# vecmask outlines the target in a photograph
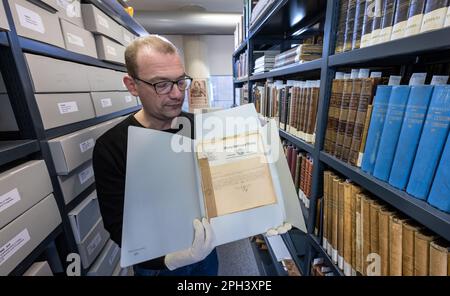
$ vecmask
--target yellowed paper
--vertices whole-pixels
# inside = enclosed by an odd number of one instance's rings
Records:
[[[276,203],[277,201],[269,168],[263,151],[261,136],[257,133],[252,133],[218,140],[199,143],[198,148],[198,158],[202,159],[206,158],[208,161],[213,193],[205,195],[205,202],[208,218],[224,215],[258,207]],[[207,173],[206,169],[201,171],[202,174]],[[208,184],[203,184],[204,189],[208,187]],[[207,180],[207,178],[202,178],[202,180]]]

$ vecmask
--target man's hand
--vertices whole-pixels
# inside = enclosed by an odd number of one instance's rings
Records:
[[[265,235],[268,236],[273,236],[283,234],[290,230],[292,227],[293,226],[289,223],[284,223],[284,224],[278,227],[269,229],[266,233]]]
[[[193,245],[188,249],[172,253],[166,255],[164,260],[165,264],[169,270],[174,270],[181,267],[199,262],[206,258],[211,252],[214,248],[214,240],[215,240],[213,231],[209,223],[206,218],[203,218],[201,223],[198,219],[193,220],[194,232],[195,230]]]

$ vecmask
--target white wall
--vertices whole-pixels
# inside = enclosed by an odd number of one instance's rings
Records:
[[[232,75],[232,55],[234,51],[234,39],[233,35],[201,35],[203,42],[206,47],[207,56],[207,60],[206,62],[209,67],[209,71],[210,75]],[[183,39],[183,35],[163,35],[168,39],[184,54]]]

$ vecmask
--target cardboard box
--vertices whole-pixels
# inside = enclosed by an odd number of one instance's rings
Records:
[[[97,222],[93,228],[82,242],[77,245],[83,268],[87,269],[94,261],[97,257],[101,251],[103,247],[109,238],[109,234],[104,228],[103,222],[101,217]]]
[[[35,96],[45,129],[48,129],[73,123],[89,119],[95,117],[94,109],[88,93],[81,93],[69,94],[36,94]]]
[[[126,91],[128,90],[126,86],[123,81],[123,79],[127,74],[128,73],[118,71],[114,71],[112,75],[113,75],[114,86],[115,84],[116,88],[114,90],[122,91]]]
[[[99,59],[120,64],[125,64],[125,60],[124,55],[125,51],[125,47],[118,43],[101,35],[96,35],[95,38],[97,50],[97,54]]]
[[[7,275],[35,249],[57,226],[61,224],[61,219],[56,202],[52,193],[0,230],[0,275]]]
[[[103,128],[103,124],[100,124],[62,136],[52,139],[48,141],[50,150],[57,174],[60,175],[66,175],[87,161],[91,160],[95,142]]]
[[[110,240],[109,240],[97,259],[89,270],[87,274],[89,276],[112,276],[116,266],[118,264],[120,257],[120,249],[117,244]]]
[[[57,2],[62,0],[39,0],[42,2],[46,4],[52,8],[56,11],[58,11],[60,8]],[[51,12],[54,12],[50,10],[48,10]]]
[[[53,273],[47,261],[43,261],[41,262],[36,262],[22,275],[25,276],[53,276]]]
[[[115,126],[119,123],[123,121],[124,119],[128,117],[128,115],[124,116],[118,117],[103,123],[100,125],[98,131],[97,129],[98,134],[97,135],[97,139],[107,131]]]
[[[63,35],[65,43],[65,47],[67,50],[97,58],[97,54],[94,36],[91,32],[72,24],[64,19],[60,19]]]
[[[136,106],[136,102],[130,94],[126,92],[96,92],[91,94],[91,96],[95,111],[97,117],[105,115],[112,113],[129,108],[133,106]]]
[[[7,20],[5,11],[2,0],[1,2],[0,0],[0,30],[5,30],[9,31],[10,29],[9,24]]]
[[[25,163],[1,173],[0,174],[0,229],[22,214],[51,193],[53,189],[45,162],[42,160],[34,160]]]
[[[57,0],[58,12],[58,16],[81,28],[84,28],[84,24],[81,11],[81,5],[79,0]]]
[[[124,27],[120,27],[122,28],[122,36],[123,34],[122,40],[123,40],[122,44],[126,47],[130,44],[136,39],[139,38]]]
[[[107,36],[118,42],[122,42],[122,31],[121,26],[95,6],[91,4],[82,4],[81,7],[82,13],[85,29],[97,34]]]
[[[113,70],[102,68],[97,67],[87,66],[87,73],[90,87],[91,91],[112,91],[118,88],[117,76]]]
[[[32,54],[25,54],[29,70],[33,81],[34,89],[35,93],[46,93],[69,92],[86,92],[90,91],[90,86],[87,73],[88,67],[81,64],[74,63]]]
[[[101,219],[101,215],[99,206],[97,198],[97,194],[95,190],[87,197],[74,209],[68,214],[75,240],[78,244],[85,240],[89,233],[95,226],[98,220]]]
[[[63,48],[64,48],[64,43],[61,29],[57,15],[49,12],[48,11],[25,0],[9,0],[9,3],[17,33],[20,36],[36,40]]]
[[[10,102],[9,98],[7,94],[0,94],[0,132],[13,131],[19,131],[19,129],[16,121],[14,112],[10,103]]]
[[[91,163],[93,162],[89,161],[74,170],[67,176],[57,176],[62,191],[65,204],[68,204],[76,197],[91,185],[95,181],[93,168]]]

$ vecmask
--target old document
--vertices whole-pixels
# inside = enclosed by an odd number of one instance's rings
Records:
[[[197,155],[202,179],[202,185],[204,194],[207,217],[211,218],[267,205],[276,203],[277,200],[269,167],[264,154],[263,144],[260,133],[255,132],[253,133],[240,135],[217,140],[207,141],[197,144],[198,151]]]

